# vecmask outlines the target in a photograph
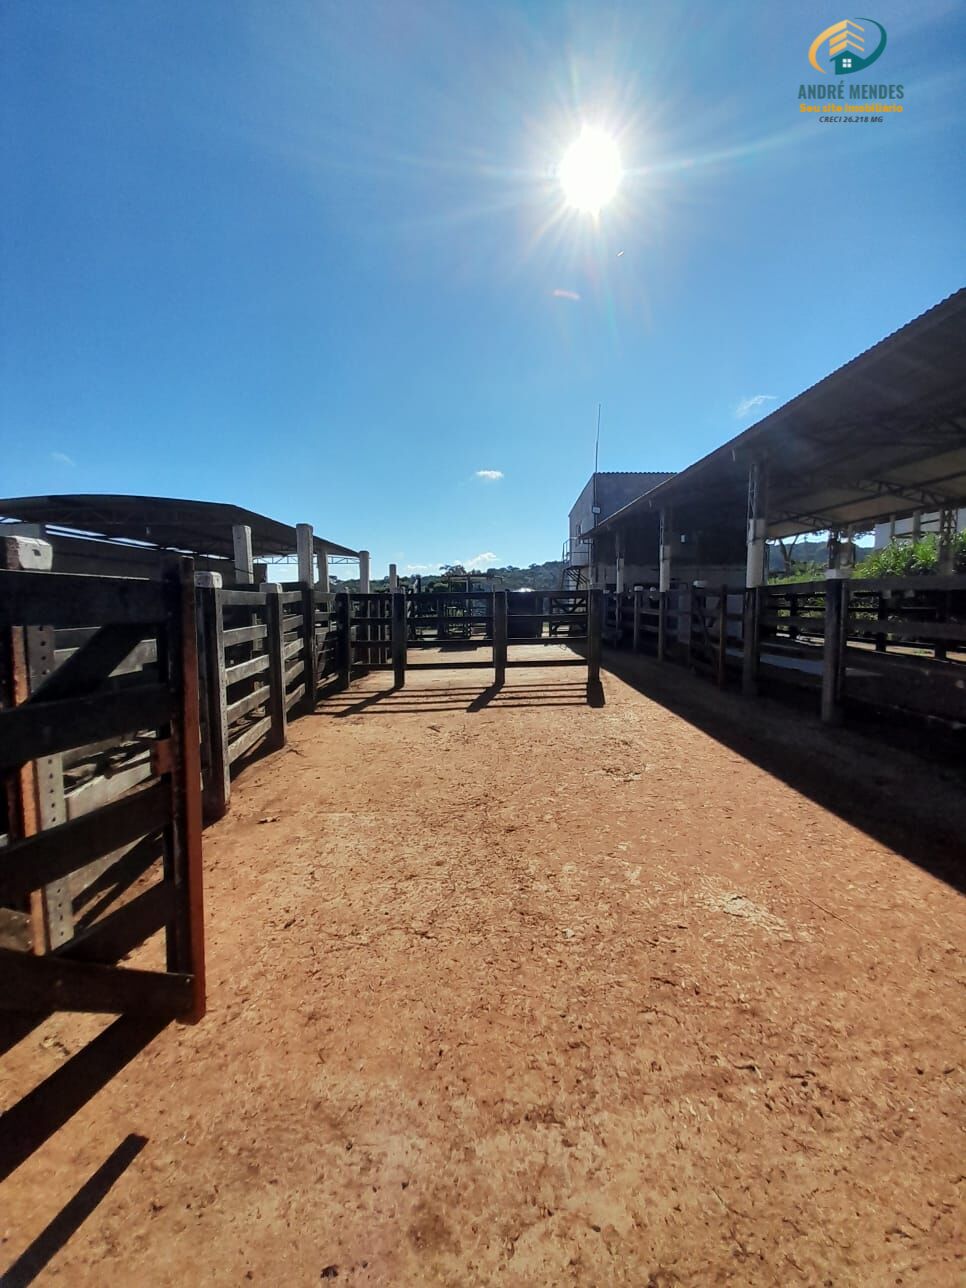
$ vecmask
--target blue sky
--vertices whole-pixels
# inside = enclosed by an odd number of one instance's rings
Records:
[[[0,495],[124,491],[233,501],[373,552],[374,571],[470,559],[521,565],[559,556],[569,508],[592,467],[596,403],[602,402],[601,469],[679,469],[962,285],[964,8],[951,2],[876,5],[890,40],[882,58],[858,79],[903,83],[905,112],[878,125],[824,125],[798,112],[798,84],[818,79],[806,62],[812,38],[846,13],[833,5],[499,3],[153,0],[5,0],[0,9],[0,158],[5,192],[0,217]],[[626,173],[617,200],[595,220],[563,209],[553,169],[585,120],[605,125],[617,136]]]

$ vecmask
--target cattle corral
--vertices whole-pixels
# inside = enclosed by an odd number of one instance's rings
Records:
[[[583,565],[563,568],[560,588],[507,592],[484,575],[402,587],[391,564],[386,593],[371,586],[368,554],[233,505],[166,498],[72,495],[0,500],[0,1079],[3,1284],[63,1275],[70,1283],[317,1282],[320,1277],[381,1284],[959,1283],[962,1278],[962,993],[966,579],[956,525],[966,486],[966,387],[956,359],[966,335],[966,291],[957,293],[713,452],[608,515],[592,504]],[[935,575],[855,576],[853,539],[868,523],[908,516],[916,531],[927,509],[938,517]],[[768,583],[766,540],[827,528],[829,563],[820,579]],[[331,560],[358,562],[358,584],[333,585]]]
[[[587,706],[583,684],[535,667],[493,693],[490,670],[430,671],[396,691],[376,672],[291,725],[288,746],[253,763],[239,781],[229,813],[206,833],[209,1014],[201,1026],[167,1028],[5,1182],[4,1257],[15,1275],[33,1263],[71,1283],[318,1282],[322,1274],[350,1283],[801,1283],[959,1282],[961,1169],[955,1126],[961,1103],[961,902],[955,889],[926,869],[952,863],[964,827],[961,780],[899,751],[882,760],[875,743],[804,720],[796,747],[787,744],[783,709],[714,690],[647,659],[609,655],[628,680],[604,670],[604,707]],[[5,1104],[31,1092],[39,1079],[75,1078],[101,1019],[52,1016],[11,1051],[3,1066]],[[134,1137],[125,1166],[60,1244],[49,1232],[89,1179]],[[743,743],[727,741],[740,706]]]

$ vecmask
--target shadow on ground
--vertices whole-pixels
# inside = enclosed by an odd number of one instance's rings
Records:
[[[446,712],[514,711],[522,708],[599,707],[604,705],[603,687],[598,683],[592,684],[582,681],[512,685],[415,687],[395,689],[390,686],[356,696],[357,692],[345,691],[333,695],[317,708],[314,714],[337,718],[358,715],[392,715]]]
[[[4,1180],[100,1091],[168,1025],[168,1020],[127,1016],[118,1019],[64,1062],[42,1082],[4,1112],[0,1120],[0,1181]],[[0,1051],[5,1051],[28,1035],[45,1017],[9,1012],[0,1017]],[[7,1288],[5,1276],[0,1282]]]
[[[147,1137],[130,1134],[120,1143],[64,1206],[58,1214],[31,1243],[0,1278],[3,1288],[24,1288],[33,1282],[94,1211],[126,1169],[147,1144]]]
[[[938,755],[935,744],[926,756],[909,749],[922,734],[907,729],[900,721],[871,723],[855,728],[828,728],[800,702],[769,698],[745,699],[733,689],[718,691],[708,680],[674,664],[660,664],[650,657],[607,649],[603,660],[607,670],[658,704],[823,807],[962,893],[966,893],[966,773],[951,751]]]

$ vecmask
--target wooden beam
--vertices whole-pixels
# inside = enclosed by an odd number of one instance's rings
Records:
[[[202,840],[203,817],[201,788],[199,663],[193,561],[189,558],[177,558],[165,564],[162,577],[166,603],[166,678],[176,703],[168,729],[172,750],[168,787],[172,824],[166,831],[165,875],[174,887],[175,907],[167,939],[167,963],[169,972],[178,972],[190,980],[190,1006],[181,1009],[187,1022],[195,1023],[205,1014],[206,994]]]
[[[211,586],[199,589],[203,666],[206,739],[204,747],[203,808],[205,818],[212,822],[226,814],[230,799],[230,767],[227,753],[229,718],[228,714],[223,613],[223,591]]]
[[[0,712],[0,768],[13,768],[26,762],[93,741],[157,727],[169,717],[171,704],[168,690],[164,685],[146,684],[131,689],[45,703],[28,704]]]
[[[506,678],[507,654],[508,606],[507,591],[501,590],[493,592],[493,652],[494,682],[497,687],[504,686]]]
[[[159,783],[98,809],[15,842],[3,849],[0,867],[0,902],[6,902],[21,894],[25,894],[78,869],[94,859],[133,842],[142,836],[159,830],[170,818],[170,809],[165,790]]]
[[[285,703],[285,674],[286,648],[284,640],[281,603],[279,598],[280,588],[269,583],[261,588],[268,593],[267,608],[268,622],[268,677],[269,697],[267,709],[271,724],[267,741],[272,750],[277,750],[285,745],[287,734],[287,711]],[[294,641],[295,652],[300,649],[300,641]]]
[[[848,583],[845,579],[832,578],[826,582],[826,603],[822,677],[821,716],[823,722],[832,725],[839,725],[842,720],[842,697],[844,662],[844,625],[847,612]]]
[[[407,638],[406,601],[404,592],[396,590],[392,595],[391,644],[394,681],[393,688],[402,689],[405,685],[407,657]]]
[[[588,593],[588,628],[587,651],[588,685],[600,683],[601,640],[603,611],[603,591],[599,588],[589,588]]]
[[[728,614],[727,608],[728,592],[727,585],[722,585],[719,590],[719,600],[717,618],[717,627],[718,631],[716,657],[716,683],[719,688],[723,688],[726,684],[727,668]]]
[[[78,933],[58,951],[58,956],[72,960],[113,964],[125,957],[153,934],[165,927],[173,917],[175,910],[175,890],[171,883],[160,880],[123,905]]]
[[[193,1002],[193,982],[190,974],[147,971],[64,959],[58,956],[39,957],[7,949],[0,949],[0,969],[4,982],[0,997],[0,1009],[20,1011],[69,1011],[95,1013],[182,1016],[189,1012]]]
[[[110,578],[48,572],[18,571],[0,571],[0,625],[49,625],[57,628],[95,626],[118,623],[154,624],[163,619],[163,608],[159,583],[136,579]]]

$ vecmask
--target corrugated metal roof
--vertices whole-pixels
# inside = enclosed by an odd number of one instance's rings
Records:
[[[671,506],[682,519],[692,510],[705,518],[713,512],[743,515],[749,463],[757,459],[768,463],[768,535],[773,537],[852,524],[870,526],[877,520],[966,501],[966,292],[965,288],[948,297],[691,466],[616,512],[594,530],[599,534],[625,522],[642,508]]]
[[[296,552],[296,528],[238,506],[226,503],[168,498],[98,494],[66,494],[0,499],[0,517],[45,525],[118,540],[135,541],[159,548],[223,557],[233,556],[232,526],[245,524],[251,528],[254,557],[286,555]],[[316,536],[314,549],[352,557],[359,552]]]

